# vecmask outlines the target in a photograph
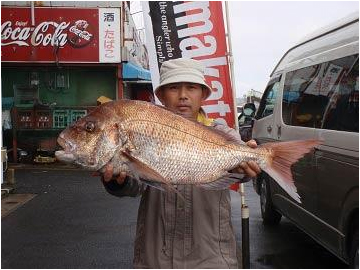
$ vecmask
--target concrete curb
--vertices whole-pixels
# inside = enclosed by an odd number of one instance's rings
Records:
[[[29,164],[15,163],[11,163],[13,164],[9,164],[9,168],[11,168],[17,170],[37,169],[40,170],[82,170],[86,171],[84,169],[74,166],[75,165],[59,164],[54,163],[52,164]]]

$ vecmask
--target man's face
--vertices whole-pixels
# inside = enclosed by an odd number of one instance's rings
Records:
[[[168,108],[178,113],[187,118],[196,120],[199,111],[201,106],[202,101],[206,99],[206,94],[203,90],[201,85],[194,83],[183,82],[179,83],[174,83],[163,86],[159,94],[159,98],[163,105]]]

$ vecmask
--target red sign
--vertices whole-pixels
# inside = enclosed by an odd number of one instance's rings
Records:
[[[194,57],[193,58],[197,60],[201,60],[205,66],[205,77],[207,84],[213,89],[212,94],[204,103],[203,107],[210,118],[220,118],[225,119],[228,125],[235,128],[234,117],[234,99],[230,80],[229,65],[227,58],[227,48],[224,24],[222,8],[222,1],[208,1],[210,13],[209,21],[213,26],[209,32],[193,35],[203,44],[205,49],[214,51],[209,55]],[[197,26],[203,27],[198,23],[194,23],[187,25],[195,29]],[[194,14],[194,12],[190,12],[189,14]]]
[[[1,49],[2,61],[21,62],[87,62],[106,62],[106,60],[102,61],[101,55],[105,45],[99,43],[99,29],[104,29],[103,25],[119,24],[118,19],[119,10],[108,9],[55,8],[35,7],[34,18],[35,24],[32,26],[31,9],[28,7],[22,7],[16,8],[2,7],[1,25]],[[115,52],[115,57],[107,62],[120,62],[120,57],[116,57],[120,52],[120,41],[116,40],[118,47]],[[100,18],[99,14],[107,14],[105,18]],[[112,21],[105,21],[110,18]],[[110,12],[104,13],[107,10]]]

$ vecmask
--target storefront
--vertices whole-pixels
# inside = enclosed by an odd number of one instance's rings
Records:
[[[150,102],[154,102],[153,88],[152,88],[150,72],[143,68],[135,65],[129,62],[130,63],[123,63],[123,79],[124,89],[123,93],[125,98],[131,99],[142,100]]]
[[[121,49],[124,44],[121,23],[121,8],[34,7],[2,7],[2,92],[3,116],[3,145],[10,149],[23,149],[27,151],[31,160],[39,153],[54,152],[57,146],[56,139],[58,135],[65,127],[91,111],[97,104],[97,100],[101,95],[111,99],[116,99],[125,97],[138,99],[138,95],[133,89],[132,85],[149,85],[149,77],[146,70],[134,65],[136,72],[128,77],[122,77],[129,70],[130,62],[122,63],[121,54]],[[14,161],[18,161],[17,151],[13,151],[10,157]],[[144,93],[149,89],[145,87]]]

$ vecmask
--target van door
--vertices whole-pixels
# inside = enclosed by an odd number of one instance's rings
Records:
[[[317,127],[317,131],[324,141],[323,145],[316,151],[315,155],[317,168],[318,192],[318,216],[324,223],[324,227],[319,236],[326,245],[331,249],[335,251],[339,250],[339,239],[344,240],[345,235],[345,231],[342,225],[349,214],[351,210],[358,208],[359,162],[359,67],[359,60],[358,53],[323,63],[324,69],[323,83],[319,94],[327,98],[322,106],[321,111],[321,121]],[[344,205],[348,205],[349,201],[353,202],[353,209],[343,209]]]
[[[317,85],[321,71],[321,64],[309,67],[285,70],[281,85],[283,86],[280,92],[279,109],[278,113],[276,114],[274,132],[277,140],[284,141],[314,139],[314,125],[317,120],[316,113],[318,102],[313,94]],[[273,199],[273,203],[284,212],[289,218],[293,220],[302,227],[311,229],[312,214],[316,214],[317,192],[317,188],[313,153],[309,153],[292,166],[293,177],[297,191],[301,198],[301,204],[297,203],[278,186],[276,190],[277,192]]]
[[[270,80],[265,90],[260,103],[259,108],[255,116],[256,121],[255,121],[253,129],[253,138],[257,140],[258,144],[260,144],[275,140],[274,131],[274,110],[277,103],[277,99],[278,95],[281,76],[276,76]]]

